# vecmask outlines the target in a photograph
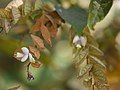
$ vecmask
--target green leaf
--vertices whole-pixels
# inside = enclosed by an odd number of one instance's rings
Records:
[[[89,7],[89,13],[87,26],[91,29],[94,29],[94,26],[95,24],[103,19],[104,19],[105,15],[106,16],[110,9],[112,5],[113,1],[114,0],[91,0]]]
[[[78,34],[82,32],[83,28],[87,25],[87,11],[76,6],[77,7],[72,7],[68,9],[65,9],[60,6],[56,6],[56,10],[61,17],[67,22],[70,23],[77,32]]]
[[[24,9],[24,14],[26,15],[30,13],[32,9],[31,1],[29,0],[25,0]]]
[[[78,76],[80,78],[88,72],[90,71],[93,65],[94,64],[87,64],[87,65],[81,68]]]
[[[38,18],[42,16],[42,10],[37,10],[32,12],[31,12],[30,16],[32,20],[36,20],[34,19]]]
[[[42,0],[36,0],[35,3],[35,10],[40,10],[42,7]]]

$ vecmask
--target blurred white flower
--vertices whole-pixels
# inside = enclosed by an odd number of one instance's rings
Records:
[[[83,36],[80,36],[80,37],[77,35],[76,35],[73,40],[73,44],[75,44],[77,48],[81,48],[82,45],[84,48],[87,42],[87,38]]]
[[[32,55],[31,52],[30,54],[28,48],[24,47],[21,48],[22,52],[21,54],[21,52],[17,52],[15,55],[16,58],[22,62],[24,62],[29,58],[30,63],[31,62],[35,62],[35,60]]]

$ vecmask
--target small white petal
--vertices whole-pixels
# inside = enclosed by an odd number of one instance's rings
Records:
[[[80,37],[81,45],[84,46],[85,46],[87,42],[87,38],[82,36]]]
[[[30,62],[35,62],[35,60],[32,55],[33,54],[29,53],[29,58]]]
[[[28,55],[24,55],[20,61],[23,62],[24,62],[28,59]]]
[[[29,52],[28,48],[24,47],[21,48],[23,53],[26,55],[30,54],[29,53]]]
[[[73,43],[75,43],[79,40],[79,36],[77,35],[76,35],[73,40]]]
[[[25,55],[24,54],[17,52],[16,55],[17,58],[21,58]]]
[[[79,44],[76,45],[77,48],[81,48],[81,45]]]

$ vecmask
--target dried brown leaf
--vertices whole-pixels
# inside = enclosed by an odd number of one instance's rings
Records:
[[[36,63],[31,63],[31,66],[35,68],[38,68],[42,66],[42,63],[39,61],[34,62]]]
[[[18,23],[16,22],[20,19],[21,15],[19,9],[15,7],[12,7],[12,12],[13,18],[15,23]]]
[[[50,33],[48,30],[46,26],[42,25],[41,28],[41,30],[40,30],[42,34],[43,37],[48,44],[52,46],[51,42],[51,38]]]
[[[29,46],[29,49],[32,54],[38,59],[40,58],[40,51],[36,48],[32,46]]]
[[[38,48],[43,49],[45,48],[43,41],[40,37],[36,36],[31,34],[31,36],[33,40],[34,43]]]
[[[49,28],[49,32],[50,30],[51,37],[55,37],[57,34],[57,29],[56,29],[52,26],[50,27]]]
[[[58,25],[59,25],[63,22],[64,23],[65,22],[56,11],[52,11],[54,12],[50,12],[48,15],[54,18],[54,22]]]
[[[90,71],[93,66],[93,64],[87,64],[87,65],[81,68],[79,72],[78,78],[80,78],[88,72]]]
[[[41,25],[47,24],[45,23],[49,21],[47,17],[46,19],[43,14],[41,17],[37,19],[35,25],[33,25],[32,30],[32,32],[35,32],[40,31],[41,27]]]
[[[0,19],[3,18],[11,18],[10,12],[4,9],[0,8]]]
[[[6,7],[5,9],[8,10],[13,8],[11,7],[16,7],[17,8],[23,4],[23,0],[12,0]]]
[[[91,87],[92,83],[92,77],[91,76],[87,76],[84,80],[83,83],[85,87]]]
[[[52,17],[48,15],[45,16],[50,20],[50,21],[52,24],[52,26],[50,27],[48,27],[52,37],[55,37],[57,33],[57,25]]]
[[[4,28],[6,29],[4,29],[6,33],[8,33],[11,27],[10,23],[6,18],[4,21]]]

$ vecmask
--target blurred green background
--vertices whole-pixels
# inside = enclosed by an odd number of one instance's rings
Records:
[[[43,64],[44,64],[42,68],[37,69],[30,67],[31,71],[35,77],[36,78],[32,81],[28,81],[26,78],[26,63],[22,63],[18,61],[13,58],[14,50],[18,47],[20,47],[20,41],[21,35],[24,33],[21,33],[23,28],[22,27],[18,27],[13,30],[15,31],[10,31],[9,35],[6,35],[2,33],[0,35],[0,90],[8,90],[8,88],[11,88],[20,85],[20,88],[17,90],[89,90],[83,86],[81,81],[76,79],[76,73],[74,68],[72,64],[73,60],[72,59],[72,49],[69,43],[68,37],[66,37],[67,32],[63,32],[64,34],[60,37],[64,37],[65,38],[61,38],[61,40],[54,43],[53,47],[46,51],[47,55],[43,54],[42,54],[40,59]],[[106,59],[108,69],[107,74],[108,79],[110,86],[110,90],[120,90],[120,7],[120,3],[116,2],[119,0],[115,0],[113,5],[110,11],[104,20],[96,24],[95,28],[96,30],[95,31],[91,31],[94,37],[95,37],[99,44],[101,49],[105,54],[104,55],[105,61]],[[59,3],[65,8],[69,8],[75,6],[87,10],[90,1],[88,0],[59,0]],[[0,0],[0,6],[1,8],[6,6],[11,0]],[[26,38],[23,43],[22,45],[26,45],[29,44],[29,37],[26,36]],[[50,1],[54,2],[58,1],[58,0],[52,0]]]

